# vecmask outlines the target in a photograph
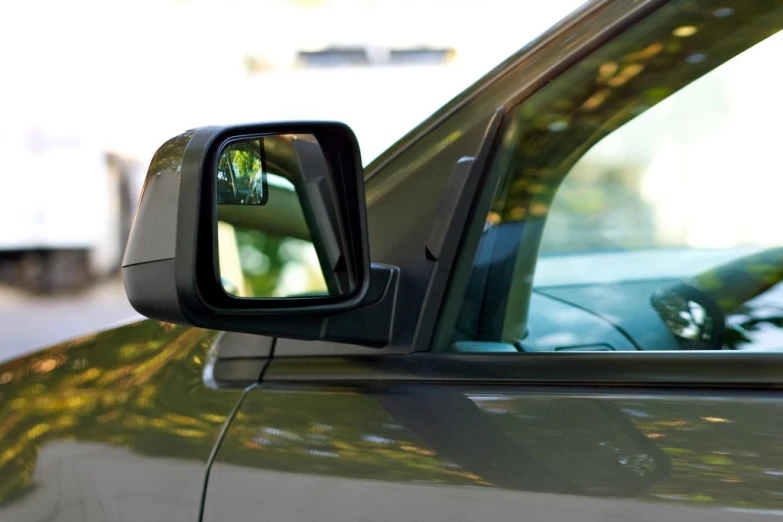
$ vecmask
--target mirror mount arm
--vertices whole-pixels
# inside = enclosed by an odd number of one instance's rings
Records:
[[[217,322],[204,323],[196,318],[191,322],[197,326],[228,331],[294,339],[340,342],[376,348],[381,348],[390,344],[393,332],[394,311],[397,299],[400,274],[399,268],[380,264],[372,264],[370,270],[369,287],[361,300],[349,309],[333,313],[318,312],[310,313],[290,313],[257,315],[251,318],[245,317],[225,316]]]
[[[323,322],[324,340],[350,343],[379,348],[390,345],[392,339],[394,318],[394,312],[397,303],[400,274],[399,268],[387,265],[372,263],[370,269],[370,284],[366,296],[358,308],[326,318]]]

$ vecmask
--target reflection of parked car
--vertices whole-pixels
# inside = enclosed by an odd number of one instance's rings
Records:
[[[665,125],[629,146],[607,146],[709,76],[783,42],[783,3],[777,1],[701,0],[599,1],[591,2],[437,112],[362,171],[354,136],[341,124],[284,124],[201,129],[180,135],[159,150],[149,171],[122,273],[131,304],[153,318],[72,341],[0,366],[0,520],[237,520],[584,520],[766,521],[783,511],[780,387],[783,383],[780,193],[778,162],[759,162],[769,150],[769,125],[735,125],[730,117],[699,121],[713,106],[685,103],[681,120],[701,122],[673,138]],[[311,134],[326,166],[300,173],[307,183],[285,193],[303,208],[296,230],[279,235],[311,239],[331,295],[256,299],[228,295],[216,244],[220,219],[253,228],[264,240],[293,223],[216,205],[217,157],[231,139],[293,133]],[[765,61],[755,61],[740,97],[759,89],[767,122],[783,118],[774,86],[778,71]],[[236,247],[228,279],[241,277],[243,262]]]

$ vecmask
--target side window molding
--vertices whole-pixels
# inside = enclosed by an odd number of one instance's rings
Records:
[[[497,140],[503,119],[504,107],[496,109],[486,128],[475,157],[469,159],[462,157],[455,166],[445,192],[442,197],[437,216],[425,248],[425,255],[435,263],[429,282],[413,342],[414,351],[424,351],[428,349],[435,323],[442,304],[446,289],[461,242],[466,224],[473,220],[473,214],[480,203],[476,201],[476,194],[481,193],[490,176],[485,176],[487,164]]]

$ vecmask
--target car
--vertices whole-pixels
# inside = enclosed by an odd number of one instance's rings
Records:
[[[587,3],[440,109],[364,168],[354,131],[339,121],[296,121],[203,127],[185,131],[160,146],[151,163],[123,259],[123,279],[130,304],[147,318],[61,344],[0,365],[0,520],[222,520],[610,520],[767,521],[783,513],[782,267],[776,58],[783,43],[783,2],[776,0],[598,0]],[[236,192],[237,179],[249,182],[253,194]]]

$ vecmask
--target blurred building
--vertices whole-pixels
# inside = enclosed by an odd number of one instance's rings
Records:
[[[499,62],[582,2],[570,0],[513,3],[497,0],[173,0],[30,0],[0,7],[0,68],[6,80],[0,104],[0,160],[16,167],[4,170],[5,210],[18,220],[6,219],[0,229],[0,246],[11,237],[18,253],[67,249],[77,252],[71,263],[35,262],[29,280],[40,280],[52,266],[67,266],[67,275],[79,272],[88,262],[84,252],[94,252],[102,273],[117,265],[129,215],[139,194],[147,166],[157,147],[175,134],[196,126],[287,119],[329,119],[345,121],[356,130],[366,163]],[[77,230],[85,234],[78,242],[72,237]],[[66,214],[79,222],[61,219]],[[19,198],[35,192],[37,197]]]

